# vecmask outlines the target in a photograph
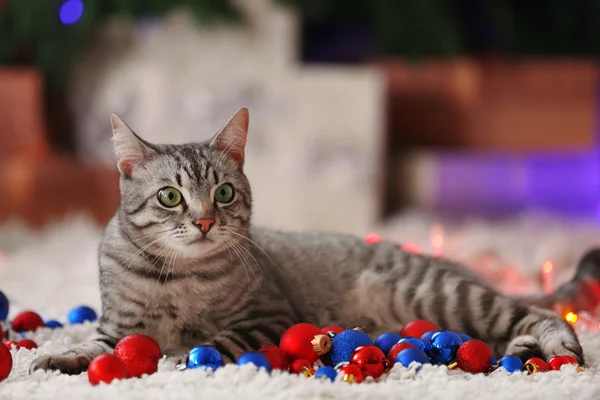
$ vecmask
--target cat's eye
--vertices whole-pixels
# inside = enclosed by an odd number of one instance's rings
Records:
[[[215,192],[214,197],[215,201],[219,203],[225,204],[229,203],[233,200],[234,196],[234,189],[232,185],[228,183],[225,183],[218,187]]]
[[[178,206],[182,201],[182,195],[180,191],[175,188],[171,187],[167,187],[160,190],[157,194],[158,199],[161,204],[166,207],[172,208]]]

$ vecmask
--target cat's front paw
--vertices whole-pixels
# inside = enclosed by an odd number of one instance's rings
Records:
[[[32,373],[38,370],[52,371],[56,370],[66,374],[75,375],[86,371],[91,361],[86,356],[68,352],[59,355],[43,356],[34,360],[30,367],[29,372]]]

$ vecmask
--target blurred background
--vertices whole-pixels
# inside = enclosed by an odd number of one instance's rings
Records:
[[[468,259],[459,251],[468,236],[469,263],[498,274],[493,278],[515,288],[515,264],[529,264],[534,286],[543,284],[539,270],[546,261],[569,266],[585,247],[597,243],[596,227],[600,216],[600,149],[597,138],[599,107],[600,2],[596,0],[563,1],[469,0],[0,0],[0,224],[23,223],[35,231],[82,213],[102,227],[118,205],[118,181],[112,149],[109,114],[117,111],[139,135],[150,141],[176,143],[209,139],[239,106],[248,105],[251,112],[246,171],[254,188],[255,224],[286,229],[342,231],[362,235],[377,230],[418,251],[425,249]],[[551,227],[561,234],[532,250],[549,226],[527,222],[547,214],[562,225]],[[464,224],[474,218],[496,222],[484,246],[480,228]],[[509,254],[512,248],[520,260],[498,261],[498,253]],[[14,235],[5,232],[3,243],[15,243]],[[575,233],[569,231],[575,222],[585,225]]]

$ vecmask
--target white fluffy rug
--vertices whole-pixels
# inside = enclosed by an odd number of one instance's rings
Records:
[[[43,328],[30,336],[41,348],[31,351],[21,349],[13,353],[15,364],[9,378],[0,383],[0,399],[145,399],[265,399],[317,398],[334,399],[356,398],[360,399],[385,398],[422,400],[429,399],[572,399],[600,399],[600,334],[579,326],[580,337],[590,366],[580,374],[568,365],[562,371],[531,375],[509,375],[500,369],[488,376],[467,374],[438,367],[426,367],[418,373],[396,366],[388,377],[379,382],[356,385],[322,382],[285,374],[257,372],[251,367],[228,366],[211,375],[199,370],[176,371],[171,363],[161,362],[159,372],[151,376],[92,387],[87,380],[87,375],[71,376],[39,371],[30,377],[27,373],[28,365],[35,355],[66,350],[72,344],[85,340],[94,328],[90,324],[51,331]],[[99,309],[99,295],[97,284],[96,250],[101,231],[85,218],[72,218],[56,224],[40,232],[33,232],[15,223],[0,227],[0,288],[11,300],[11,316],[24,309],[34,309],[47,318],[63,319],[73,305],[87,304]],[[568,224],[544,217],[531,216],[502,222],[469,221],[458,224],[447,223],[444,244],[447,255],[478,266],[482,255],[493,256],[494,264],[501,272],[506,265],[526,277],[522,291],[536,291],[535,277],[542,262],[549,258],[564,266],[562,276],[557,274],[557,280],[566,280],[572,271],[569,267],[588,246],[600,243],[600,232],[590,225]],[[383,236],[402,241],[413,241],[426,251],[430,250],[430,232],[436,221],[423,215],[411,214],[401,216],[379,229]]]

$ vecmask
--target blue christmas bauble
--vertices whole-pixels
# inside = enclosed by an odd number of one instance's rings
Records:
[[[524,366],[522,360],[516,356],[512,355],[507,355],[499,360],[499,366],[503,368],[510,373],[522,371]]]
[[[387,332],[382,334],[374,341],[374,345],[378,347],[386,356],[393,345],[397,344],[402,338],[399,334],[392,332]]]
[[[8,299],[1,290],[0,293],[0,320],[4,320],[7,318],[9,311],[9,303]]]
[[[220,353],[214,348],[210,346],[199,346],[192,348],[188,354],[187,361],[187,369],[193,369],[203,367],[205,367],[214,371],[222,365],[222,358]]]
[[[408,337],[400,340],[398,343],[401,343],[406,342],[411,344],[420,350],[424,352],[426,352],[426,347],[424,343],[419,339],[412,337]]]
[[[333,383],[335,380],[337,375],[337,371],[333,367],[329,366],[323,366],[317,370],[315,374],[315,378],[320,378],[324,379],[326,378],[332,381]]]
[[[369,336],[363,332],[358,330],[345,330],[336,335],[332,340],[332,346],[328,356],[332,364],[335,366],[342,362],[349,362],[352,355],[356,348],[365,345],[372,345],[373,343]]]
[[[463,342],[463,343],[468,341],[473,339],[472,338],[472,337],[464,333],[458,332],[457,333]]]
[[[47,320],[45,323],[47,327],[51,329],[62,328],[63,326],[63,324],[56,320]]]
[[[429,331],[423,334],[420,338],[421,342],[426,346],[430,341],[433,335],[440,331],[432,330],[434,331]]]
[[[80,324],[86,321],[94,322],[97,318],[96,312],[91,308],[87,306],[79,306],[71,309],[68,314],[67,317],[70,324]]]
[[[409,367],[411,363],[415,362],[419,364],[427,364],[430,362],[429,358],[426,353],[416,348],[408,348],[403,350],[397,355],[395,359],[395,363],[399,363],[405,367]]]
[[[248,364],[253,364],[259,369],[262,367],[266,369],[270,374],[271,370],[271,366],[268,360],[262,353],[258,352],[249,352],[240,356],[237,361],[237,364],[241,366]]]
[[[427,352],[433,363],[448,364],[455,360],[457,351],[462,343],[462,341],[459,335],[450,331],[442,331],[433,335],[427,346]]]
[[[498,363],[495,357],[493,356],[492,355],[491,365],[493,366],[498,364]]]

